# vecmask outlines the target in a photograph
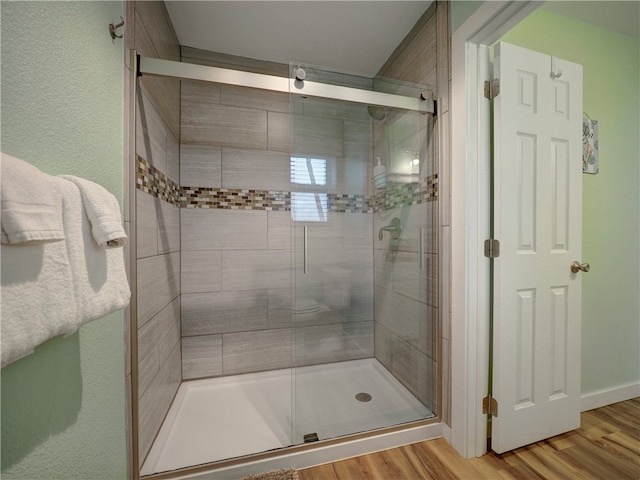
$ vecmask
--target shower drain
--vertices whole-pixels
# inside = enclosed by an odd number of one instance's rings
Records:
[[[373,397],[369,394],[365,392],[362,392],[355,395],[356,400],[357,400],[361,402],[369,402],[372,398]]]

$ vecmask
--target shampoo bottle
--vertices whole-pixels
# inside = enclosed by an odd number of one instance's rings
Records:
[[[387,179],[386,178],[386,170],[385,166],[381,164],[381,160],[380,157],[376,157],[377,163],[373,170],[373,180],[375,188],[386,188]]]

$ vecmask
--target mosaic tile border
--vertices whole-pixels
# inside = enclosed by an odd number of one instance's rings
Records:
[[[386,189],[378,191],[374,196],[375,212],[392,210],[404,206],[411,206],[434,201],[438,199],[438,175],[434,174],[419,181],[420,182],[406,183],[388,182]]]
[[[250,189],[200,188],[199,187],[181,187],[180,208],[202,208],[225,209],[260,210],[279,211],[290,211],[291,207],[291,193],[282,191],[273,191]]]
[[[329,193],[327,196],[328,211],[335,213],[373,213],[373,205],[370,196],[361,195],[333,194]]]
[[[138,189],[153,196],[180,208],[200,208],[250,210],[291,211],[291,192],[251,189],[238,189],[180,186],[157,169],[144,158],[137,156],[136,180]],[[401,183],[389,182],[386,189],[377,191],[373,197],[365,195],[336,194],[332,193],[327,194],[327,207],[329,212],[338,213],[371,213],[390,210],[404,206],[409,206],[434,201],[438,198],[438,174],[431,176],[414,183]]]
[[[136,154],[136,187],[140,190],[175,206],[180,206],[180,186],[151,164],[145,159]]]

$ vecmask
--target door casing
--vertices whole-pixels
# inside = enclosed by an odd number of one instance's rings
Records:
[[[489,102],[483,98],[483,81],[490,79],[489,46],[541,5],[541,2],[523,1],[484,2],[452,35],[451,134],[451,283],[452,287],[451,312],[451,428],[443,430],[445,437],[461,455],[467,458],[483,455],[486,451],[487,417],[482,412],[482,399],[487,392],[489,353],[489,261],[483,255],[483,241],[489,237],[490,204],[489,199],[490,149]]]

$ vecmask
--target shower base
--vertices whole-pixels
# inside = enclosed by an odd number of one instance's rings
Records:
[[[284,370],[184,382],[179,388],[172,406],[142,468],[142,476],[271,450],[302,443],[306,434],[316,434],[319,440],[327,439],[432,417],[433,413],[421,403],[374,358]]]

